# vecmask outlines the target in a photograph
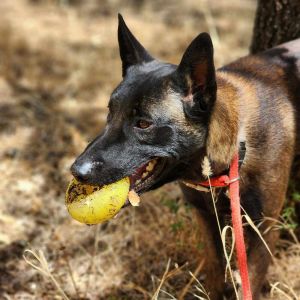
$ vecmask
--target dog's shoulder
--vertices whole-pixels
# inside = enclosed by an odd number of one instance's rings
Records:
[[[249,55],[239,59],[217,70],[218,93],[217,106],[227,108],[227,111],[235,111],[238,105],[238,115],[234,115],[230,112],[230,123],[239,124],[239,128],[238,135],[247,139],[249,146],[256,149],[260,149],[268,145],[279,153],[278,149],[284,144],[293,147],[295,138],[295,134],[300,128],[299,124],[300,106],[299,96],[300,92],[299,62],[300,52],[300,39],[276,47],[256,55]],[[216,108],[215,113],[219,124],[222,117]]]
[[[241,58],[219,69],[218,71],[233,74],[236,76],[252,81],[259,81],[262,83],[268,84],[272,86],[276,85],[276,83],[283,84],[282,81],[293,78],[292,79],[300,82],[300,38],[280,45],[263,52],[255,55],[249,55]]]

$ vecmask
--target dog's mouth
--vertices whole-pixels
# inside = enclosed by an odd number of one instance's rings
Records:
[[[148,190],[157,182],[166,166],[166,160],[162,158],[154,158],[148,162],[137,169],[130,177],[131,189],[133,189],[139,194]]]

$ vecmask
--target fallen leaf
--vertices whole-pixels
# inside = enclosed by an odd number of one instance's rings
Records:
[[[128,195],[128,199],[132,206],[139,206],[140,200],[140,198],[138,194],[133,190],[129,191]]]

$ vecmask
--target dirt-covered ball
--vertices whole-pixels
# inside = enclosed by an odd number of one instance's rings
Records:
[[[82,223],[89,224],[97,224],[108,220],[114,217],[120,210],[125,203],[128,195],[130,184],[129,178],[127,177],[114,183],[100,187],[83,184],[80,183],[74,179],[70,183],[67,190],[65,201],[69,214],[76,220]]]

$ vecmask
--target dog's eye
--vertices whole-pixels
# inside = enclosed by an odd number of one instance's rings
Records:
[[[135,126],[141,129],[145,129],[149,128],[152,124],[150,121],[144,120],[140,119],[142,120],[138,120]]]

